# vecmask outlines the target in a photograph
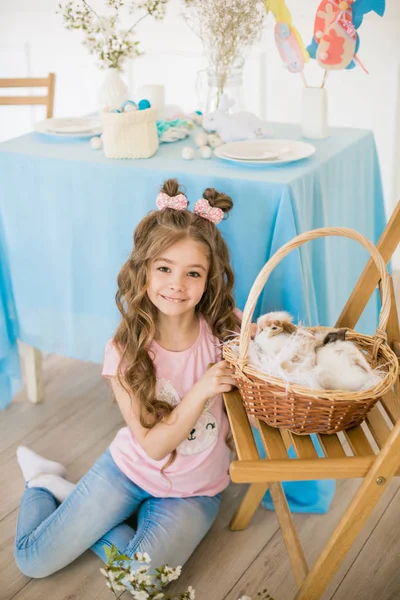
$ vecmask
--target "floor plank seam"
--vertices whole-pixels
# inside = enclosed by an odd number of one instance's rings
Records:
[[[1,454],[6,454],[4,453],[9,452],[13,445],[16,447],[23,444],[23,439],[27,438],[35,432],[38,428],[43,429],[43,424],[47,422],[52,419],[57,420],[57,414],[55,414],[50,416],[46,419],[37,424],[37,426],[32,429],[24,435],[24,438],[20,438],[1,451]],[[92,405],[95,405],[98,400],[98,397],[95,393],[96,387],[95,385],[92,392],[90,392],[94,394],[93,398],[88,401],[83,408],[79,409],[82,411],[82,416],[86,416],[93,409]],[[64,423],[68,420],[75,417],[77,407],[70,405],[66,415],[64,415],[63,422]],[[55,427],[62,423],[58,422],[55,425]],[[78,405],[78,396],[76,399]]]
[[[367,543],[368,543],[372,535],[379,525],[382,519],[386,512],[400,492],[400,482],[399,482],[397,490],[390,501],[385,507],[377,522],[367,537],[354,558],[351,563],[349,567],[345,572],[332,595],[329,600],[334,600],[334,599],[349,573],[358,559]]]
[[[13,600],[21,591],[25,589],[26,586],[30,584],[33,579],[34,578],[29,578],[29,580],[16,592],[8,599],[6,600]]]
[[[222,600],[226,600],[234,589],[235,587],[246,574],[248,570],[252,567],[253,564],[258,558],[275,537],[280,530],[279,524],[278,526],[277,524],[277,528],[270,538],[262,548],[261,548],[259,552],[248,566],[245,571],[243,571],[239,578],[236,581],[229,590]],[[272,511],[267,511],[265,508],[266,512],[271,512],[273,515]]]

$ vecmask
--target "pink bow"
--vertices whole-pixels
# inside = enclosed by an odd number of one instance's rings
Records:
[[[216,225],[223,220],[224,216],[224,212],[219,208],[215,207],[211,207],[207,199],[202,198],[195,203],[193,210],[197,215],[210,221]]]
[[[159,210],[162,210],[166,208],[171,208],[177,210],[186,210],[188,203],[187,199],[185,195],[181,193],[173,197],[171,197],[164,192],[160,192],[156,200],[156,204]]]
[[[346,20],[342,20],[341,23],[341,25],[350,37],[354,37],[356,30],[354,24],[353,25],[352,21]]]

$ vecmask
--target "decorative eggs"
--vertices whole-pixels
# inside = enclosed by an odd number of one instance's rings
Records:
[[[200,148],[207,145],[208,142],[207,135],[204,131],[200,131],[195,135],[194,140],[195,145]]]
[[[130,99],[126,101],[122,104],[120,109],[116,108],[109,111],[112,113],[124,113],[133,112],[137,110],[146,110],[151,108],[151,103],[146,99],[141,99],[138,104]]]
[[[187,146],[182,149],[182,158],[186,160],[191,160],[193,159],[195,154],[194,149],[188,146]]]
[[[204,159],[208,159],[211,158],[212,154],[212,150],[209,146],[205,145],[200,147],[198,152],[200,157]]]
[[[132,112],[138,110],[137,104],[133,101],[132,100],[128,100],[124,102],[121,107],[121,112]]]
[[[91,138],[90,143],[92,149],[94,150],[98,150],[102,148],[102,142],[101,138],[96,136],[96,137]]]
[[[145,99],[143,99],[139,101],[138,108],[140,110],[145,110],[151,107],[149,100]]]

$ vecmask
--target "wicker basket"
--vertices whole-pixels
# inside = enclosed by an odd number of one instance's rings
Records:
[[[346,228],[321,228],[300,235],[279,249],[264,266],[255,281],[249,295],[244,311],[240,338],[224,345],[224,358],[234,366],[240,392],[247,412],[274,427],[287,429],[297,434],[324,433],[332,434],[360,424],[374,405],[394,384],[398,371],[398,359],[386,342],[386,327],[390,309],[390,280],[382,257],[374,245],[356,231]],[[251,321],[258,298],[273,269],[289,252],[308,241],[325,236],[341,236],[351,238],[359,242],[371,253],[381,277],[382,291],[382,305],[378,327],[374,336],[363,335],[352,330],[348,330],[346,337],[365,353],[366,358],[372,367],[379,367],[385,374],[379,384],[367,390],[354,392],[343,391],[317,390],[294,384],[288,384],[259,370],[250,364],[248,355]],[[322,327],[312,327],[311,331],[328,330]]]
[[[149,109],[123,113],[103,112],[101,117],[103,125],[103,133],[102,137],[105,156],[108,158],[114,158],[118,159],[127,158],[148,158],[154,155],[158,148],[159,143],[156,122],[156,109],[151,107]]]

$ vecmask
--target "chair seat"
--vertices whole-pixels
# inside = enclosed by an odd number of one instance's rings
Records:
[[[239,483],[260,483],[278,481],[296,481],[313,479],[337,479],[359,477],[365,477],[379,451],[387,439],[396,420],[400,418],[400,403],[392,391],[377,403],[368,415],[366,421],[361,425],[340,433],[331,435],[319,434],[317,436],[326,458],[319,458],[310,436],[293,434],[288,431],[270,427],[265,422],[257,420],[260,433],[268,458],[261,461],[257,450],[251,428],[239,391],[237,390],[224,395],[225,404],[239,459],[232,462],[230,470],[232,481]],[[294,448],[297,458],[295,467],[287,452],[290,446]]]

